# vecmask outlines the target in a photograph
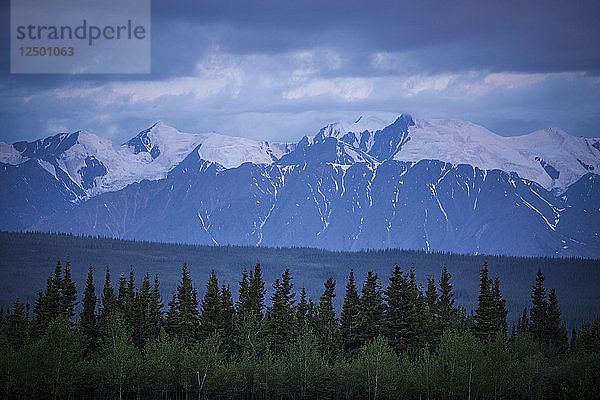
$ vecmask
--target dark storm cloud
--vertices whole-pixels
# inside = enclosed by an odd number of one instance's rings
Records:
[[[152,0],[152,74],[146,75],[9,75],[9,40],[7,28],[0,36],[0,117],[5,125],[0,141],[31,140],[64,130],[87,129],[120,142],[160,119],[184,131],[197,132],[214,130],[227,134],[272,140],[294,140],[318,130],[325,123],[340,119],[353,120],[362,114],[380,113],[392,119],[396,113],[411,112],[417,116],[467,119],[479,123],[500,134],[513,135],[555,125],[577,135],[599,136],[600,73],[600,1],[395,1],[330,1]],[[9,1],[0,3],[0,23],[9,27]]]
[[[348,53],[359,54],[366,51],[411,52],[421,68],[434,72],[484,68],[495,71],[555,72],[560,71],[598,71],[600,67],[600,52],[598,46],[600,38],[600,2],[596,1],[391,1],[274,1],[244,2],[229,0],[154,2],[153,12],[156,29],[178,23],[211,27],[219,31],[219,44],[227,51],[237,53],[276,53],[323,45],[333,47]]]

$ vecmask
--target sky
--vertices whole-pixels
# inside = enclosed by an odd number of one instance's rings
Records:
[[[520,135],[555,125],[576,136],[600,137],[600,1],[481,1],[400,1],[282,0],[250,1],[228,0],[153,1],[151,12],[151,74],[115,74],[81,75],[10,74],[9,1],[2,1],[0,16],[3,28],[0,40],[0,140],[10,143],[21,140],[33,140],[61,132],[84,129],[120,143],[159,120],[188,133],[214,132],[263,140],[294,141],[317,132],[321,126],[340,120],[353,121],[363,114],[377,116],[390,121],[403,112],[418,118],[452,118],[472,121],[504,136]]]

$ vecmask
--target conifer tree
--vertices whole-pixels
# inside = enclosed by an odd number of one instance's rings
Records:
[[[387,305],[385,312],[385,333],[388,339],[389,343],[393,350],[399,354],[407,349],[407,343],[405,338],[407,327],[408,303],[405,301],[406,279],[397,263],[389,279],[390,282],[385,290],[385,298]]]
[[[127,289],[127,281],[123,272],[121,272],[119,280],[118,295],[117,299],[116,304],[118,311],[124,315],[127,307],[128,296]]]
[[[427,279],[427,288],[425,293],[426,313],[425,312],[426,320],[426,334],[428,338],[427,342],[434,344],[436,343],[441,335],[440,324],[440,318],[438,310],[438,295],[433,274],[428,274]]]
[[[82,310],[80,314],[81,323],[81,327],[86,339],[86,352],[94,351],[98,338],[98,330],[96,314],[96,308],[97,300],[93,278],[93,267],[90,265],[88,272],[82,305]]]
[[[441,275],[439,285],[440,294],[439,298],[438,307],[440,326],[440,333],[442,333],[450,328],[455,314],[453,286],[451,282],[450,283],[451,276],[447,269],[447,266],[444,264]]]
[[[352,353],[360,346],[359,335],[359,328],[358,324],[360,301],[355,282],[353,269],[351,269],[346,287],[346,292],[340,318],[340,339],[343,350],[348,354]]]
[[[117,298],[113,287],[111,281],[110,270],[108,264],[106,268],[105,282],[103,288],[101,299],[102,301],[102,310],[101,315],[102,319],[106,320],[111,313],[116,310],[117,306]]]
[[[150,292],[149,316],[148,327],[149,331],[148,336],[154,339],[159,337],[160,329],[163,324],[163,304],[160,292],[160,284],[159,279],[157,273],[155,276],[154,283]]]
[[[63,270],[63,276],[60,282],[60,288],[61,294],[60,298],[61,308],[61,314],[63,318],[70,320],[75,314],[74,309],[77,302],[77,291],[75,283],[72,281],[71,276],[70,262],[68,259]]]
[[[530,315],[529,328],[533,338],[541,342],[546,342],[548,337],[547,330],[547,324],[548,306],[544,284],[545,279],[540,268],[537,273],[536,281],[532,289],[531,297],[532,301],[532,307],[530,311]]]
[[[303,336],[305,332],[305,328],[308,323],[308,305],[306,297],[306,289],[303,283],[300,293],[300,299],[296,306],[296,319],[298,327],[299,335]]]
[[[408,306],[407,322],[406,327],[408,330],[405,337],[408,339],[408,349],[415,352],[421,349],[425,343],[425,300],[421,288],[417,285],[414,266],[411,266],[407,282],[405,298],[409,307]]]
[[[221,302],[218,281],[217,277],[213,268],[210,274],[205,295],[200,304],[201,313],[199,318],[200,324],[200,339],[203,340],[214,334],[218,334],[222,326],[221,319]]]
[[[165,322],[165,329],[168,334],[172,336],[177,336],[180,332],[180,320],[178,306],[177,296],[177,292],[173,291],[171,299],[168,303],[167,308],[168,306]]]
[[[182,269],[182,277],[177,288],[176,306],[179,323],[178,331],[181,339],[188,345],[192,343],[197,339],[199,322],[198,309],[197,291],[193,283],[187,264],[184,262]]]
[[[61,296],[62,278],[62,267],[59,259],[55,268],[54,275],[48,278],[45,296],[45,305],[47,317],[46,324],[52,319],[61,316],[62,306]]]
[[[282,355],[287,346],[293,341],[295,331],[294,326],[294,302],[295,293],[292,292],[291,274],[287,268],[282,275],[281,280],[277,279],[273,285],[274,293],[271,299],[272,304],[268,312],[268,316],[266,320],[267,336],[271,349],[276,356]]]
[[[491,286],[491,281],[489,278],[488,264],[487,259],[485,259],[480,274],[479,292],[478,301],[478,306],[474,313],[475,325],[474,334],[481,340],[487,340],[491,338],[494,333],[494,323],[495,311]]]
[[[499,280],[497,275],[491,285],[491,292],[493,308],[493,321],[491,334],[495,334],[499,331],[506,334],[507,328],[507,323],[506,319],[507,317],[506,300],[502,297]]]
[[[547,329],[549,342],[553,345],[555,350],[562,353],[566,351],[568,347],[568,341],[566,327],[561,320],[561,315],[555,290],[553,287],[549,292],[548,297],[547,324]]]
[[[48,324],[49,318],[47,311],[46,298],[44,293],[41,289],[38,291],[38,295],[34,303],[33,311],[32,330],[32,335],[38,338],[42,336]],[[49,278],[48,282],[52,281]]]
[[[320,345],[321,351],[326,360],[332,360],[336,353],[337,344],[338,326],[333,305],[333,299],[335,296],[335,281],[331,275],[330,275],[324,285],[325,289],[319,300],[318,311],[316,318],[316,330]]]
[[[370,270],[362,288],[359,306],[358,323],[358,339],[361,345],[370,341],[382,333],[384,313],[385,309],[377,274]]]
[[[220,324],[219,333],[223,341],[222,348],[227,356],[231,356],[235,350],[235,334],[234,325],[235,309],[231,291],[229,286],[223,283],[221,288],[220,297]]]
[[[3,334],[10,344],[17,348],[22,348],[27,341],[29,334],[29,319],[28,306],[18,298],[17,298],[13,304],[12,313],[7,313],[6,319],[3,325]]]
[[[138,292],[135,295],[133,303],[132,301],[133,310],[130,314],[132,317],[133,336],[132,338],[135,345],[140,349],[144,347],[148,339],[151,339],[152,324],[151,320],[150,287],[150,276],[148,271],[142,279],[142,283]]]
[[[140,314],[138,313],[136,299],[136,290],[134,270],[132,264],[130,267],[129,278],[127,282],[125,299],[122,311],[125,317],[126,322],[132,327],[137,325],[141,322],[135,320]]]
[[[518,320],[516,331],[517,331],[517,335],[521,335],[529,332],[529,320],[527,312],[527,308],[524,308],[522,313]]]
[[[250,311],[249,285],[248,276],[249,278],[248,270],[244,266],[242,273],[242,277],[239,283],[238,297],[237,308],[238,313],[240,316],[247,315]],[[252,268],[250,272],[252,273]]]
[[[257,262],[253,272],[251,271],[249,282],[248,294],[249,298],[250,308],[252,310],[259,320],[263,318],[264,301],[264,297],[266,293],[264,285],[260,263]]]

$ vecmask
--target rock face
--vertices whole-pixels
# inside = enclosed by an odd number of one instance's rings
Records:
[[[65,153],[81,139],[64,136],[58,145],[46,146],[43,141],[13,145],[2,160],[14,160],[0,165],[3,203],[1,229],[27,229],[99,235],[129,239],[223,245],[304,246],[343,250],[370,248],[399,248],[466,253],[600,257],[600,179],[598,175],[600,156],[593,139],[574,138],[555,128],[515,138],[502,138],[478,126],[462,121],[416,120],[406,114],[378,130],[360,123],[327,125],[313,137],[305,137],[297,144],[269,143],[212,134],[187,136],[161,124],[150,127],[114,151],[145,160],[155,175],[121,164],[121,182],[127,182],[123,187],[106,188],[106,176],[116,176],[116,168],[103,153],[86,153],[75,173],[61,164]],[[163,157],[170,159],[162,162],[162,177],[154,164]],[[556,141],[563,143],[564,153],[557,152]],[[534,140],[541,145],[529,148],[526,142]],[[541,177],[539,183],[530,177]]]

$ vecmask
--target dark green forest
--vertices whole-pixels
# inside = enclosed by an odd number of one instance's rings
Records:
[[[187,262],[194,282],[203,282],[213,268],[221,280],[231,285],[235,300],[241,267],[254,265],[259,259],[268,291],[284,269],[288,267],[298,285],[305,285],[308,297],[319,298],[323,281],[330,275],[338,281],[346,280],[349,269],[353,267],[357,281],[363,281],[371,269],[384,281],[388,279],[395,263],[407,270],[413,265],[418,283],[425,283],[427,274],[434,274],[437,278],[443,265],[447,265],[448,271],[452,274],[456,301],[465,307],[469,312],[477,307],[478,275],[484,256],[463,255],[392,249],[388,250],[350,252],[337,252],[308,248],[273,248],[230,246],[201,246],[140,242],[91,237],[80,237],[62,234],[0,232],[0,305],[8,306],[17,297],[32,304],[39,288],[45,285],[48,274],[52,272],[57,260],[69,258],[71,262],[71,273],[81,293],[89,265],[93,266],[96,287],[102,286],[102,271],[109,265],[114,275],[128,274],[132,265],[139,276],[147,271],[160,275],[161,295],[166,299],[176,287],[183,261]],[[507,301],[508,321],[515,324],[523,308],[530,306],[529,289],[539,267],[543,268],[547,286],[556,288],[568,330],[600,316],[600,261],[587,259],[539,258],[507,257],[487,255],[491,276],[498,274],[502,277],[501,288]],[[343,285],[338,285],[335,290],[334,307],[341,310],[344,293]],[[203,297],[205,286],[199,284],[199,295]]]
[[[357,280],[351,268],[342,282],[330,275],[314,289],[319,297],[308,296],[306,286],[299,284],[288,269],[281,270],[268,293],[260,263],[243,269],[237,281],[237,301],[231,288],[212,269],[205,279],[201,297],[187,264],[181,266],[176,287],[167,298],[162,298],[160,278],[149,273],[137,277],[131,268],[128,273],[114,274],[108,266],[101,275],[102,285],[96,288],[93,266],[88,268],[83,293],[78,293],[72,274],[70,261],[58,262],[32,304],[16,299],[10,308],[2,308],[0,316],[0,386],[5,399],[143,399],[310,399],[595,399],[600,395],[600,320],[581,324],[568,335],[556,289],[548,286],[541,268],[528,284],[529,308],[524,308],[516,324],[509,324],[500,275],[491,275],[487,258],[483,261],[474,284],[478,286],[475,310],[469,312],[455,299],[454,277],[444,265],[437,279],[429,273],[423,283],[418,281],[414,267],[405,268],[395,265],[384,280],[370,269],[363,280]],[[338,287],[343,286],[342,310],[336,310],[334,299]]]

